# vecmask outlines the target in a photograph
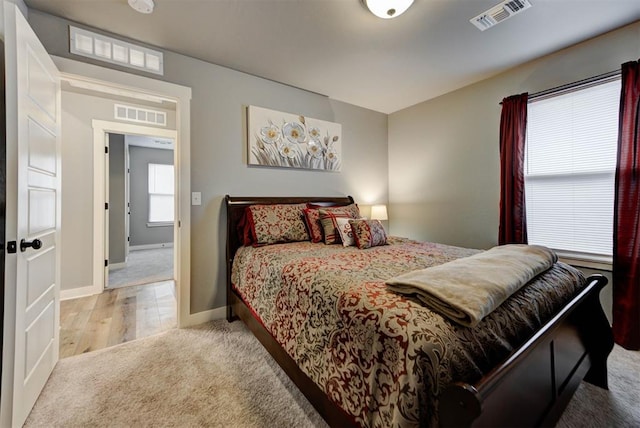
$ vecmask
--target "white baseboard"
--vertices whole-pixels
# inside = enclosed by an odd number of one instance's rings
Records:
[[[170,243],[149,244],[139,245],[132,246],[134,245],[129,246],[129,250],[132,251],[140,250],[153,249],[172,247],[173,247],[173,242],[168,242]]]
[[[102,293],[103,289],[99,286],[91,285],[92,286],[87,286],[70,289],[60,290],[60,300],[67,300],[82,297],[98,294]]]
[[[127,266],[127,262],[126,261],[124,262],[114,263],[110,263],[108,267],[111,269],[116,269],[123,268]]]
[[[204,311],[189,315],[188,321],[188,325],[182,326],[185,327],[202,324],[209,321],[216,320],[224,319],[226,316],[226,306],[215,308],[215,309]]]

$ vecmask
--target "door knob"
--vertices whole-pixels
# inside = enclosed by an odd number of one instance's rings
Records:
[[[27,251],[25,250],[30,247],[36,250],[40,249],[42,246],[42,241],[38,239],[34,239],[33,241],[25,241],[23,238],[20,243],[20,248],[21,252]]]

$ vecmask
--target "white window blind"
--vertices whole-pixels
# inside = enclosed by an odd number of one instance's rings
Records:
[[[149,163],[148,166],[148,181],[149,203],[149,223],[174,222],[174,165],[158,164]]]
[[[617,149],[619,100],[621,85],[617,79],[530,103],[528,109],[527,139],[525,157],[525,182],[527,221],[529,243],[545,245],[559,251],[589,259],[599,260],[612,256],[614,183]]]

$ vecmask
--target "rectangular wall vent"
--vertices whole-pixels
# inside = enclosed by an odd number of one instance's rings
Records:
[[[531,7],[529,0],[508,0],[499,4],[487,11],[471,19],[470,22],[482,31],[492,27],[505,20]]]
[[[75,27],[70,26],[70,52],[75,54],[134,69],[148,72],[160,75],[163,75],[163,53],[152,49],[119,40],[96,33]]]
[[[161,111],[146,109],[118,104],[114,104],[114,115],[116,119],[132,122],[149,124],[162,126],[166,127],[166,113]]]

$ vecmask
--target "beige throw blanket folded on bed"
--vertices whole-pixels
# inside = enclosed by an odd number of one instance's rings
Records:
[[[440,265],[403,274],[386,281],[388,288],[402,294],[416,295],[426,306],[463,325],[474,327],[486,316],[503,303],[506,299],[536,276],[552,267],[557,260],[556,254],[551,250],[543,246],[511,244],[496,247],[469,257],[459,259]]]

